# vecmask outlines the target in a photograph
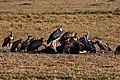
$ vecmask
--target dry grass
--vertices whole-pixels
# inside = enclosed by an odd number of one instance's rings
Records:
[[[37,14],[29,14],[11,13],[1,13],[0,16],[1,16],[0,23],[0,29],[1,41],[0,41],[1,43],[4,38],[4,37],[8,35],[10,33],[7,31],[13,31],[15,38],[15,39],[22,38],[24,39],[27,38],[27,35],[31,35],[35,37],[44,37],[46,40],[49,37],[50,33],[56,29],[56,26],[60,25],[64,25],[63,26],[64,31],[74,31],[78,33],[78,37],[82,36],[86,30],[89,31],[92,37],[96,37],[96,36],[101,38],[109,43],[113,48],[117,46],[120,41],[119,39],[120,37],[120,17],[119,15],[107,14],[79,14],[73,15],[65,14],[59,15],[49,14],[45,15]]]
[[[107,55],[89,54],[81,54],[77,55],[71,54],[73,55],[67,54],[38,54],[16,53],[1,53],[0,56],[0,78],[3,79],[24,79],[44,79],[48,79],[52,80],[55,79],[63,79],[67,80],[78,79],[86,79],[84,80],[91,79],[100,79],[104,80],[104,78],[107,79],[115,79],[119,78],[120,80],[120,74],[119,69],[120,71],[120,64],[119,66],[120,60],[120,56],[115,56],[111,54]]]
[[[13,31],[15,38],[15,40],[20,38],[24,39],[27,38],[27,35],[31,35],[34,37],[43,37],[47,39],[51,32],[56,29],[58,25],[63,25],[64,32],[65,31],[74,31],[78,33],[78,37],[82,36],[86,30],[89,31],[94,40],[95,37],[99,37],[101,38],[110,44],[110,46],[114,51],[116,46],[120,43],[120,4],[119,6],[120,0],[111,1],[107,0],[98,0],[97,2],[94,0],[40,0],[0,0],[0,45],[5,37],[9,34],[9,31]],[[115,79],[115,80],[120,77],[119,69],[120,67],[119,56],[107,55],[93,55],[95,54],[89,55],[70,55],[62,54],[64,55],[50,54],[28,54],[20,53],[22,54],[16,53],[18,54],[12,53],[2,53],[1,51],[0,56],[0,78],[5,80],[8,79],[8,80],[13,79],[41,79],[50,79],[52,80],[56,78],[57,79],[77,79],[81,78],[86,80],[89,79]]]

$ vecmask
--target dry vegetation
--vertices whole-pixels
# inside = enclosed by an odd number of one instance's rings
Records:
[[[115,56],[113,55],[109,55],[87,54],[82,54],[76,55],[72,54],[36,54],[18,53],[1,53],[0,56],[0,78],[6,80],[6,79],[10,80],[15,79],[19,80],[24,79],[22,80],[30,79],[37,80],[41,79],[42,80],[46,79],[51,80],[55,79],[70,80],[78,80],[82,79],[86,80],[91,79],[89,80],[97,79],[102,80],[106,80],[110,79],[119,80],[120,76],[120,57],[119,55]]]
[[[26,35],[31,35],[35,37],[43,37],[47,39],[50,33],[58,27],[55,26],[62,25],[63,25],[64,32],[65,31],[74,31],[78,33],[78,37],[82,36],[86,30],[89,31],[94,40],[95,37],[99,37],[101,38],[110,44],[110,47],[114,50],[116,49],[115,48],[120,42],[120,0],[98,0],[97,2],[94,0],[39,0],[0,0],[0,45],[5,37],[9,34],[9,31],[13,31],[16,40],[20,38],[24,39],[28,36]],[[10,80],[15,79],[43,79],[52,79],[50,80],[57,79],[86,79],[84,80],[91,79],[112,79],[119,80],[120,78],[120,64],[119,59],[120,59],[119,55],[115,56],[111,55],[113,54],[107,55],[90,54],[86,55],[69,55],[65,54],[61,55],[55,54],[40,54],[8,53],[4,53],[0,52],[0,78],[6,80],[6,79]]]

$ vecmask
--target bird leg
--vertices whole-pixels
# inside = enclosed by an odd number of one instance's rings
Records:
[[[9,50],[12,46],[12,43],[10,41],[7,46]]]
[[[56,45],[56,41],[55,39],[52,43],[53,49],[54,47],[55,52],[57,52]]]

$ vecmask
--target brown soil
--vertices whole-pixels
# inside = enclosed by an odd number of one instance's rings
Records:
[[[32,35],[34,37],[44,37],[46,41],[51,32],[55,30],[57,26],[62,25],[64,30],[64,32],[69,31],[73,31],[78,33],[78,37],[80,37],[86,32],[84,31],[89,31],[92,38],[94,39],[97,37],[101,38],[109,44],[113,51],[120,42],[120,0],[112,0],[114,1],[106,0],[98,0],[97,2],[94,0],[39,0],[1,0],[0,3],[0,44],[2,43],[4,38],[8,35],[9,35],[9,31],[13,31],[14,36],[15,40],[20,38],[25,39],[26,39],[28,35]],[[95,54],[89,55],[70,55],[62,54],[64,55],[50,54],[29,54],[2,53],[1,51],[0,58],[0,78],[3,79],[34,79],[52,79],[50,80],[57,79],[77,79],[81,78],[86,79],[94,79],[92,78],[99,79],[116,79],[120,77],[120,71],[119,56],[107,55],[93,55]]]

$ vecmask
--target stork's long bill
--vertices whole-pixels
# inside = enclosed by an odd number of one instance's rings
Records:
[[[63,30],[64,29],[60,28],[60,31],[63,32]]]

